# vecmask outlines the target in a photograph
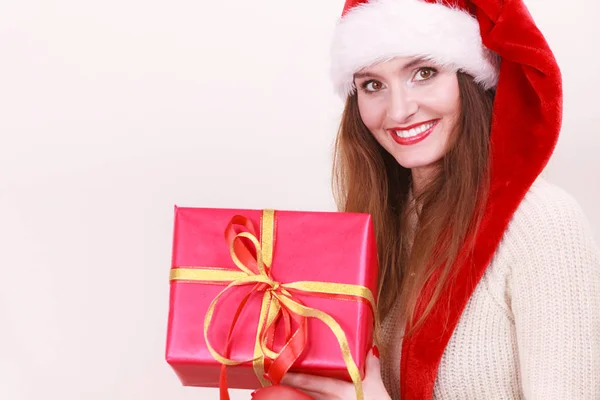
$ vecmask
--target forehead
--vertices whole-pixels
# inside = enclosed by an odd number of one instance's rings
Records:
[[[376,63],[362,68],[355,73],[355,77],[371,73],[379,73],[389,71],[393,71],[395,72],[413,68],[427,61],[424,57],[418,57],[395,57],[391,59],[380,61]]]
[[[354,78],[357,79],[375,75],[397,74],[405,72],[411,72],[414,68],[426,66],[430,67],[434,67],[441,70],[446,68],[431,60],[427,57],[421,56],[414,56],[410,57],[396,57],[378,62],[360,69],[354,74]]]

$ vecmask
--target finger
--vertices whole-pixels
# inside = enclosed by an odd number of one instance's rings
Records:
[[[334,395],[345,392],[348,383],[336,379],[312,375],[297,373],[287,373],[283,378],[281,383],[290,386],[306,391],[329,395]]]
[[[333,397],[329,394],[320,393],[307,391],[308,390],[302,390],[302,392],[303,392],[312,399],[317,400],[340,400],[340,398],[338,397]]]
[[[251,394],[252,400],[314,400],[314,397],[305,392],[288,386],[282,385],[275,385],[266,387],[257,390]]]
[[[312,391],[305,390],[288,387],[284,385],[277,385],[280,387],[286,387],[294,392],[286,392],[285,395],[287,397],[282,397],[279,395],[283,392],[273,393],[274,397],[264,398],[267,400],[334,400],[331,396],[325,394]],[[263,400],[263,398],[257,398],[253,396],[251,400]]]
[[[378,356],[378,351],[374,349],[368,353],[366,361],[366,365],[365,378],[372,376],[381,376],[381,369],[380,360]]]
[[[390,399],[390,397],[383,382],[381,374],[381,365],[379,357],[379,352],[375,346],[367,355],[365,370],[365,378],[363,381],[363,389],[370,394],[371,398],[384,399]]]
[[[297,390],[305,394],[311,398],[311,400],[332,400],[333,398],[329,395],[317,392],[299,389]]]

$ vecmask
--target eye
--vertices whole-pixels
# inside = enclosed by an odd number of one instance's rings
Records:
[[[413,80],[418,81],[424,81],[432,78],[437,72],[438,71],[433,68],[429,67],[424,67],[418,69],[413,79]]]
[[[362,89],[367,92],[374,92],[378,91],[382,89],[383,85],[380,81],[374,80],[369,80],[362,83],[361,86]]]

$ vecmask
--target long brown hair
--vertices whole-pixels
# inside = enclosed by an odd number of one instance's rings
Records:
[[[460,94],[460,116],[451,139],[451,147],[437,168],[436,177],[410,202],[411,171],[401,166],[374,138],[360,117],[356,93],[348,97],[335,144],[333,171],[333,187],[339,211],[368,213],[372,216],[375,228],[380,268],[378,289],[377,322],[378,327],[389,313],[395,302],[398,302],[401,326],[408,325],[407,335],[414,332],[430,312],[445,286],[452,277],[452,267],[467,240],[477,228],[489,187],[489,161],[490,131],[494,93],[483,89],[468,75],[457,72]],[[436,278],[434,288],[417,317],[415,310],[422,290],[434,273]],[[417,213],[418,222],[415,232],[411,233],[408,220],[411,213]]]

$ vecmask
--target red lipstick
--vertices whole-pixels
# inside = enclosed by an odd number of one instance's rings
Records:
[[[392,137],[398,144],[403,145],[413,145],[422,141],[428,137],[433,131],[438,124],[439,120],[433,120],[431,121],[423,122],[412,125],[408,127],[395,129],[388,129],[388,131]],[[408,137],[402,137],[397,135],[395,131],[407,131],[413,128],[426,124],[434,122],[432,126],[426,130],[414,136]]]

